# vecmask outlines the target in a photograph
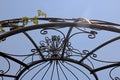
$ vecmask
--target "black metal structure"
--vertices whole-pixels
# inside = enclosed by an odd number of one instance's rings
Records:
[[[120,41],[120,31],[119,24],[117,24],[105,21],[97,20],[90,20],[83,18],[75,18],[71,19],[61,18],[38,18],[39,22],[37,25],[30,23],[27,25],[22,26],[23,22],[24,23],[23,19],[19,18],[20,19],[16,19],[4,20],[0,21],[0,26],[7,31],[0,34],[0,39],[2,42],[0,44],[1,45],[5,44],[5,42],[14,37],[17,37],[18,40],[18,42],[23,39],[21,39],[16,36],[20,36],[21,35],[25,37],[25,41],[27,39],[28,43],[24,44],[23,47],[27,45],[28,45],[30,41],[33,46],[28,53],[25,54],[18,51],[18,53],[13,53],[11,49],[16,50],[12,48],[13,44],[9,47],[10,51],[0,49],[0,80],[101,80],[100,76],[105,77],[104,73],[105,74],[108,74],[109,80],[120,80],[120,75],[116,73],[120,70],[120,61],[119,57],[115,61],[111,61],[113,60],[112,56],[115,55],[119,56],[119,52],[120,51],[114,52],[116,51],[111,52],[109,56],[106,56],[105,47],[116,42]],[[114,37],[110,38],[107,36],[103,35],[104,34],[108,34],[106,33],[115,34]],[[111,57],[111,58],[107,60],[103,60],[105,59],[99,57],[99,54],[102,54],[102,57]],[[103,37],[97,38],[99,34],[102,34]],[[17,41],[13,42],[19,46],[22,42],[21,43],[16,43]],[[100,38],[100,40],[104,39],[103,41],[99,41]],[[99,72],[103,72],[104,74],[99,73]],[[14,25],[17,23],[19,25]],[[30,46],[27,47],[30,48]]]

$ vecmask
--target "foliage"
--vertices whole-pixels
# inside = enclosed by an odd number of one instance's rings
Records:
[[[46,17],[46,13],[45,13],[40,10],[38,10],[38,16],[41,16]]]
[[[35,17],[31,18],[25,16],[21,18],[23,23],[22,27],[23,25],[23,27],[29,23],[27,22],[33,22],[33,24],[37,25],[39,21],[38,20],[39,17],[46,17],[46,13],[42,12],[44,11],[39,10],[37,11],[38,15],[39,16],[33,16]],[[5,32],[4,28],[3,30],[4,26],[3,28],[1,23],[0,26],[0,33],[1,33]],[[12,25],[18,26],[18,23],[13,23]]]
[[[5,31],[0,25],[0,33],[6,32]]]
[[[39,22],[38,18],[41,17],[46,17],[46,13],[42,12],[44,11],[38,10],[37,13],[39,15],[32,17],[34,18],[30,18],[26,16],[25,16],[21,18],[22,22],[22,26],[19,26],[19,22],[14,23],[10,23],[10,25],[14,25],[15,26],[9,29],[12,30],[18,28],[24,27],[29,23],[27,22],[32,22],[33,24],[38,25],[39,23]],[[3,24],[0,23],[0,34],[6,32],[6,30],[4,28]],[[6,24],[9,25],[9,22]],[[0,42],[2,41],[1,39]]]
[[[31,21],[35,24],[37,25],[38,23],[38,18],[42,16],[42,17],[46,17],[46,13],[45,13],[40,10],[36,11],[38,12],[38,16],[34,16],[33,18],[25,17],[27,16],[23,17],[22,16],[23,24],[24,26],[28,24],[29,21]]]

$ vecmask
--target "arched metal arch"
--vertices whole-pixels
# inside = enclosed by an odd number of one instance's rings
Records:
[[[0,78],[3,80],[10,79],[20,80],[24,80],[25,76],[29,74],[30,72],[38,67],[41,67],[35,73],[34,72],[32,78],[31,75],[29,80],[33,80],[38,79],[38,74],[41,75],[41,80],[45,80],[46,75],[51,74],[49,77],[50,80],[58,79],[59,80],[63,80],[60,78],[64,77],[65,80],[70,80],[69,76],[71,75],[73,79],[78,80],[82,79],[82,76],[76,74],[74,73],[77,73],[70,69],[74,69],[83,74],[83,77],[86,77],[86,79],[91,80],[99,80],[99,75],[95,74],[98,72],[107,69],[111,69],[109,73],[109,76],[112,80],[117,79],[119,80],[120,78],[119,76],[115,77],[112,76],[112,72],[120,66],[120,61],[115,62],[105,61],[95,59],[97,55],[93,54],[98,50],[111,43],[120,39],[120,36],[118,36],[105,42],[104,42],[96,47],[91,51],[85,50],[84,49],[82,53],[79,49],[74,48],[70,40],[75,35],[83,33],[88,34],[88,38],[90,39],[94,39],[95,38],[97,34],[97,30],[104,30],[110,32],[114,32],[119,34],[120,32],[119,24],[117,24],[105,21],[97,20],[89,20],[85,18],[61,19],[63,18],[38,18],[39,22],[39,24],[35,25],[36,24],[23,26],[21,25],[15,25],[15,23],[19,24],[23,24],[24,21],[21,18],[17,19],[13,19],[0,21],[0,26],[4,29],[9,28],[9,30],[0,34],[0,40],[3,41],[9,37],[17,34],[22,33],[26,36],[36,49],[31,49],[31,54],[26,55],[28,54],[21,55],[17,54],[7,53],[0,51],[0,60],[4,59],[6,61],[6,65],[8,65],[8,69],[4,69],[6,70],[0,68]],[[41,40],[39,46],[38,45],[30,35],[27,31],[32,31],[35,30],[40,30],[40,34],[43,35],[47,35],[48,31],[52,30],[56,32],[58,32],[61,34],[57,35],[56,33],[51,36],[45,36],[44,40]],[[10,62],[14,62],[19,65],[18,70],[17,72],[13,74],[12,75],[10,70],[12,66],[11,67],[12,63]],[[96,61],[106,63],[111,63],[100,67],[96,68],[95,67],[94,63],[91,61]],[[34,61],[34,57],[38,56],[40,57],[35,60]],[[24,62],[28,60],[26,59],[31,59],[31,62]],[[67,28],[66,32],[65,32],[60,29],[65,29]],[[22,60],[21,60],[16,57],[23,57]],[[64,72],[68,70],[69,75]],[[45,72],[43,72],[44,75],[42,75],[42,70],[44,71],[45,70]],[[76,32],[72,32],[75,28]],[[45,21],[42,24],[41,21]],[[88,71],[84,71],[85,68]],[[59,75],[62,73],[64,75]],[[84,68],[83,70],[82,72],[82,68]],[[85,72],[89,71],[88,72],[88,73]],[[29,78],[29,77],[25,77],[27,78]],[[86,28],[88,29],[83,29]]]

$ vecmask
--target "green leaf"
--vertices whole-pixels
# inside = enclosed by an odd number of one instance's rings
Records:
[[[25,16],[26,17],[22,17],[23,22],[23,26],[27,25],[29,20],[29,18]]]
[[[17,27],[19,27],[19,24],[17,23],[13,23],[11,24]]]
[[[18,23],[17,23],[12,24],[18,26]]]
[[[42,15],[44,17],[46,17],[46,13],[42,12],[41,16]]]
[[[38,17],[36,15],[32,20],[33,23],[37,25],[38,23]]]
[[[38,16],[41,16],[42,12],[41,10],[38,10]]]
[[[5,31],[0,23],[0,33],[6,32]]]
[[[38,16],[41,16],[46,17],[46,13],[45,13],[40,10],[38,10]]]
[[[4,29],[0,27],[0,33],[2,33],[6,31]]]

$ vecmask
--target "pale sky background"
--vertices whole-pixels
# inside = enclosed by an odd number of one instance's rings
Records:
[[[120,0],[0,0],[0,20],[10,19],[15,18],[20,18],[24,16],[33,17],[36,15],[37,15],[37,10],[41,10],[47,14],[47,17],[51,17],[66,18],[77,18],[84,17],[90,19],[96,19],[101,20],[118,23],[120,24]],[[101,58],[110,59],[114,61],[116,61],[120,58],[120,54],[119,56],[118,53],[120,45],[120,40],[118,41],[117,41],[109,47],[104,48],[106,49],[105,51],[109,54],[105,54],[103,53],[99,55],[103,57]],[[91,49],[89,50],[93,49],[93,47],[91,48],[90,45],[97,46],[98,46],[98,44],[106,41],[114,37],[119,35],[118,33],[114,33],[110,32],[111,33],[104,31],[99,31],[98,38],[94,40],[97,40],[93,42],[96,44],[88,43],[87,43],[83,45],[89,44],[88,49]],[[12,48],[6,46],[10,45],[13,45],[13,49],[18,45],[22,45],[20,44],[13,44],[15,41],[20,40],[20,42],[22,37],[19,39],[18,40],[19,36],[12,41],[12,39],[8,39],[10,40],[1,44],[0,45],[0,51],[4,51],[9,52]],[[103,78],[102,79],[103,74],[99,73],[97,73],[101,75],[101,80],[108,80]],[[106,57],[110,55],[110,54],[108,53],[112,52],[113,50],[114,54],[111,54],[113,56],[108,57]],[[22,41],[26,41],[23,44],[28,42],[23,39]],[[18,50],[19,52],[19,49],[15,49]],[[25,45],[26,47],[28,46],[26,45]],[[100,52],[102,52],[101,50]],[[116,55],[118,56],[115,56]]]
[[[36,15],[36,11],[39,9],[44,10],[42,11],[46,12],[48,17],[59,17],[64,18],[64,17],[68,18],[72,18],[85,17],[91,19],[97,19],[111,21],[115,22],[120,23],[119,18],[120,11],[118,10],[120,9],[119,4],[120,1],[118,0],[23,0],[10,0],[12,1],[5,0],[1,0],[0,3],[0,19],[7,19],[20,17],[24,16],[28,16],[32,17],[32,16]]]

